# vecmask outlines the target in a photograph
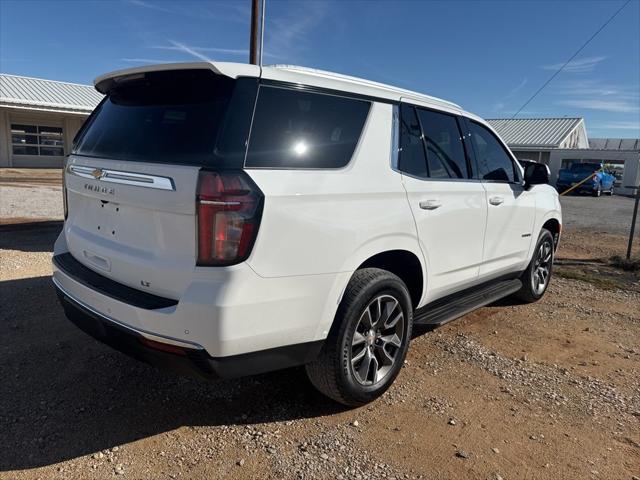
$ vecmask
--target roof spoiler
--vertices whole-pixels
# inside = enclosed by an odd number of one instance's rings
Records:
[[[132,80],[143,77],[145,73],[150,72],[179,70],[207,69],[212,71],[216,74],[223,75],[231,78],[246,77],[259,77],[261,73],[261,69],[258,65],[224,62],[185,62],[183,63],[172,63],[151,65],[120,70],[108,73],[98,77],[94,81],[94,85],[97,91],[101,93],[106,94],[116,85],[129,79]]]

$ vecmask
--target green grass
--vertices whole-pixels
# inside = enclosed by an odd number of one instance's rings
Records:
[[[627,259],[617,255],[610,258],[610,262],[611,266],[622,269],[622,270],[630,272],[640,272],[640,259]]]

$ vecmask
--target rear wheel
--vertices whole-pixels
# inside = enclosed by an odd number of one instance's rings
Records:
[[[401,279],[388,271],[371,268],[356,271],[348,285],[328,337],[318,359],[305,367],[313,385],[326,396],[344,405],[357,406],[370,402],[382,395],[391,385],[402,367],[408,348],[412,326],[412,307],[407,287]]]
[[[523,285],[521,289],[513,295],[521,300],[528,303],[534,302],[542,298],[551,280],[554,255],[554,246],[553,237],[550,231],[542,229],[535,248],[533,257],[527,268],[523,273],[520,279]]]
[[[606,192],[608,196],[612,196],[614,193],[614,185],[612,184],[609,190]]]

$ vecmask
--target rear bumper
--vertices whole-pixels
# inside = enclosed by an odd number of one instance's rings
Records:
[[[162,369],[202,379],[229,378],[252,375],[309,363],[317,356],[324,341],[318,341],[291,345],[243,354],[216,358],[209,355],[202,347],[156,336],[147,332],[135,329],[98,312],[82,302],[73,298],[54,278],[54,283],[61,303],[69,320],[86,333],[98,340],[132,357]]]

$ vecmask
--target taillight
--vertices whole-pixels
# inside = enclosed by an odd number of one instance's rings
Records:
[[[202,170],[199,175],[196,201],[198,230],[197,266],[216,266],[229,265],[241,262],[248,257],[256,237],[262,211],[263,194],[245,172],[215,172]]]

